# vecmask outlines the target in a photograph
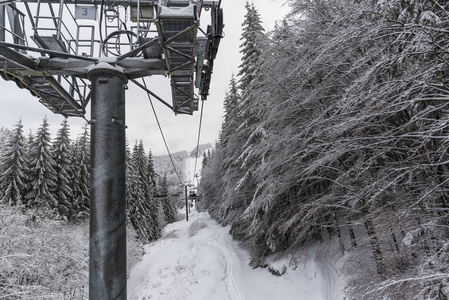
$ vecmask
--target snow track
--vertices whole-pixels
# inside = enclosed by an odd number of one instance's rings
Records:
[[[324,279],[325,285],[326,283],[325,290],[325,299],[328,300],[333,300],[334,298],[335,291],[334,291],[336,287],[336,278],[338,278],[337,272],[333,266],[333,265],[328,262],[326,263],[321,263],[321,268]]]
[[[234,277],[233,272],[232,262],[231,255],[236,255],[228,250],[222,250],[219,246],[224,244],[219,241],[221,236],[221,232],[218,233],[214,233],[208,240],[210,245],[216,248],[221,254],[225,263],[224,276],[221,280],[225,283],[226,290],[227,296],[228,294],[230,300],[242,300],[241,295],[240,297],[239,289]]]
[[[181,221],[168,225],[164,230],[162,238],[155,242],[145,246],[145,254],[142,260],[132,269],[128,283],[128,299],[137,300],[269,300],[277,299],[339,300],[344,298],[334,294],[340,290],[336,276],[337,272],[331,263],[318,263],[307,258],[315,255],[300,256],[293,266],[291,257],[272,264],[277,269],[288,268],[283,276],[274,276],[265,269],[252,269],[249,265],[249,254],[234,241],[228,233],[230,227],[222,227],[212,220],[207,213],[198,213],[193,210],[189,222]]]

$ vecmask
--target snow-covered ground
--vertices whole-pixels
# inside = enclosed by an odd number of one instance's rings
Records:
[[[264,268],[252,269],[249,265],[249,255],[229,234],[229,227],[222,227],[209,217],[208,213],[200,212],[192,209],[188,222],[184,220],[176,222],[165,227],[162,238],[157,241],[145,246],[146,253],[140,262],[135,265],[128,280],[128,299],[139,300],[157,299],[164,300],[215,300],[288,300],[292,299],[311,300],[343,300],[344,296],[342,291],[344,282],[339,272],[342,260],[338,255],[329,256],[327,250],[323,251],[323,246],[311,247],[302,254],[295,257],[283,258],[270,265],[280,271],[287,269],[283,276],[274,276]],[[314,259],[318,256],[327,258],[318,262]]]

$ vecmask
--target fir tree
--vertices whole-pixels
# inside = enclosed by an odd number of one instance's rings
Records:
[[[129,187],[128,197],[129,217],[131,223],[135,229],[139,238],[143,243],[147,243],[152,240],[154,233],[148,225],[147,219],[150,214],[148,204],[145,198],[144,187],[145,185],[142,177],[139,173],[139,171],[136,167],[136,158],[138,150],[137,143],[133,148],[133,153],[131,163],[128,169],[130,182]]]
[[[164,219],[165,223],[171,223],[175,221],[176,213],[176,208],[169,192],[168,182],[167,177],[165,174],[164,176],[160,181],[159,187],[159,191],[161,196],[164,196],[161,200],[162,205],[164,214]]]
[[[74,146],[73,165],[73,177],[72,186],[74,203],[74,207],[78,208],[80,212],[88,212],[90,205],[90,140],[89,131],[86,123],[83,131],[79,137],[78,137]]]
[[[30,152],[31,156],[30,165],[30,172],[32,176],[30,190],[25,197],[27,200],[26,206],[30,207],[35,207],[50,211],[54,214],[58,214],[58,202],[55,197],[56,179],[55,162],[51,153],[51,140],[48,121],[45,117],[38,131]]]
[[[64,119],[58,132],[53,144],[53,156],[56,164],[55,168],[57,179],[56,181],[57,187],[56,191],[59,204],[58,206],[59,214],[70,221],[76,215],[79,208],[73,198],[73,190],[71,186],[73,177],[73,166],[72,162],[73,158],[73,150],[70,139],[69,126],[66,118]]]
[[[135,171],[133,163],[132,154],[129,148],[128,140],[126,140],[126,190],[127,212],[127,222],[133,226],[136,231],[139,238],[143,235],[139,230],[139,219],[140,215],[139,211],[144,210],[146,211],[145,208],[141,208],[138,201],[138,189],[139,189],[137,172]]]
[[[224,190],[216,195],[223,195],[218,216],[227,224],[242,213],[246,208],[255,191],[255,187],[252,179],[253,165],[256,160],[252,156],[254,145],[257,141],[253,139],[259,129],[256,115],[254,114],[255,100],[252,92],[255,87],[253,81],[260,66],[259,58],[262,52],[263,29],[259,15],[254,5],[247,2],[245,6],[247,10],[243,24],[242,42],[241,47],[242,61],[238,75],[241,76],[239,84],[233,76],[225,98],[224,105],[225,114],[220,137],[220,141],[216,150],[222,155],[216,156],[222,158],[222,176]],[[232,211],[226,208],[230,206],[238,209]],[[238,88],[242,90],[241,95]]]
[[[132,155],[127,143],[126,148],[126,189],[127,211],[127,218],[129,223],[133,226],[137,233],[140,240],[143,234],[139,230],[139,221],[140,215],[146,211],[145,207],[140,207],[141,202],[138,197],[138,191],[140,188],[137,173],[134,167]]]
[[[224,100],[224,120],[222,126],[220,138],[220,143],[222,147],[227,160],[225,162],[224,168],[227,168],[232,162],[233,155],[235,151],[239,149],[245,142],[240,135],[233,134],[239,129],[238,127],[242,124],[243,120],[239,115],[239,105],[241,101],[241,97],[238,88],[236,79],[232,77],[230,82],[229,89]]]
[[[31,183],[33,179],[33,175],[31,170],[31,166],[32,150],[35,138],[31,130],[29,130],[28,137],[27,135],[25,146],[25,166],[24,170],[25,176],[25,183],[24,187],[25,195],[29,192],[31,191]],[[24,198],[25,203],[23,204],[26,204],[26,198]]]
[[[150,151],[149,150],[148,159],[148,174],[150,182],[155,189],[156,185],[156,177],[157,175],[154,169],[154,165],[152,152]]]
[[[240,70],[237,76],[241,76],[240,83],[240,87],[244,92],[245,97],[249,95],[246,90],[250,85],[258,68],[259,63],[258,61],[262,51],[262,41],[264,34],[264,29],[258,12],[253,3],[246,2],[245,7],[247,11],[243,24],[243,31],[241,39],[243,42],[240,46],[241,48],[240,53],[242,53],[242,62],[239,66]]]
[[[23,133],[23,126],[21,120],[14,126],[14,128],[5,147],[2,157],[0,168],[2,171],[0,178],[0,189],[2,192],[1,202],[6,203],[12,206],[16,205],[19,206],[23,204],[23,199],[25,191],[25,175],[24,168],[26,167],[25,148],[26,147],[25,140]]]
[[[133,149],[132,160],[131,179],[129,197],[130,195],[130,218],[133,225],[138,233],[141,240],[146,243],[159,238],[161,234],[160,213],[160,207],[153,197],[154,191],[154,187],[150,179],[148,172],[149,163],[143,146],[143,142],[141,140],[139,144],[136,143]]]

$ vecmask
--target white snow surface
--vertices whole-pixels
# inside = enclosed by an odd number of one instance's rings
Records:
[[[249,265],[249,253],[241,247],[228,233],[230,228],[221,226],[211,219],[207,212],[199,212],[192,208],[188,221],[183,220],[167,225],[164,229],[162,238],[145,246],[145,254],[140,262],[133,267],[128,282],[128,299],[139,300],[189,300],[288,300],[292,299],[313,300],[344,300],[343,290],[344,282],[338,271],[341,267],[342,259],[339,255],[330,256],[326,254],[320,263],[314,259],[321,253],[330,253],[322,250],[323,245],[309,248],[297,255],[283,258],[271,263],[271,267],[279,271],[286,270],[282,276],[274,276],[264,268],[252,269]]]

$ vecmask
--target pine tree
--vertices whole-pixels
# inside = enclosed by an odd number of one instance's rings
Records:
[[[154,165],[152,152],[150,150],[148,156],[147,162],[148,160],[148,172],[149,180],[151,184],[153,187],[154,189],[156,186],[156,177],[157,175],[154,169]]]
[[[246,2],[245,7],[247,11],[243,24],[243,31],[241,39],[243,42],[240,46],[241,48],[240,53],[242,53],[242,62],[239,66],[240,70],[237,76],[241,76],[240,83],[240,87],[244,92],[244,97],[250,95],[246,91],[255,76],[259,64],[258,60],[261,54],[262,48],[262,42],[264,29],[258,12],[253,3]]]
[[[243,92],[240,99],[235,87],[232,82],[230,92],[232,99],[234,105],[236,100],[238,104],[238,112],[232,114],[237,114],[237,120],[235,120],[240,137],[237,143],[239,150],[235,160],[240,164],[240,168],[244,171],[239,177],[238,188],[244,187],[248,190],[242,190],[248,197],[252,197],[252,191],[253,187],[251,182],[253,170],[253,164],[261,160],[257,157],[253,157],[254,149],[264,134],[264,129],[259,126],[259,118],[257,114],[257,110],[259,102],[255,95],[255,91],[259,88],[261,79],[267,75],[263,72],[259,72],[262,62],[260,58],[263,49],[266,48],[265,41],[266,39],[260,16],[254,5],[247,2],[245,6],[247,10],[243,24],[242,43],[241,45],[242,61],[238,75],[241,76],[239,88]],[[226,159],[227,154],[224,154]]]
[[[136,143],[133,149],[132,158],[132,168],[129,169],[130,173],[129,197],[130,217],[131,222],[137,231],[142,242],[147,243],[160,237],[161,233],[160,211],[161,211],[160,205],[154,200],[154,187],[149,176],[148,171],[149,164],[147,156],[146,156],[142,140],[138,144]]]
[[[221,154],[216,156],[222,159],[222,177],[224,191],[216,194],[223,200],[217,200],[221,203],[218,215],[227,224],[231,222],[245,210],[254,194],[255,187],[252,181],[253,165],[257,160],[253,156],[253,150],[258,142],[254,137],[259,135],[258,120],[254,113],[255,102],[252,91],[255,87],[252,83],[257,73],[262,46],[263,29],[259,15],[254,5],[246,2],[247,13],[243,22],[242,47],[243,58],[240,67],[240,86],[234,77],[232,77],[224,102],[225,114],[220,136],[220,141],[216,151]],[[235,207],[234,211],[228,209],[227,207]],[[238,91],[242,88],[242,94]]]
[[[264,32],[259,14],[254,5],[246,2],[246,8],[247,12],[243,24],[242,42],[241,47],[242,61],[238,75],[240,75],[239,86],[235,78],[231,79],[229,91],[226,96],[224,103],[225,117],[220,137],[220,144],[217,148],[218,157],[223,160],[222,170],[223,192],[216,194],[223,199],[218,200],[221,204],[218,214],[223,223],[228,224],[241,215],[252,199],[256,188],[253,181],[254,164],[258,163],[258,158],[254,157],[254,151],[263,131],[258,126],[258,118],[254,112],[257,105],[253,92],[257,86],[254,82],[261,64],[259,57],[262,53]],[[233,207],[234,211],[227,208]],[[242,91],[240,95],[239,89]]]
[[[135,229],[140,240],[144,243],[149,242],[154,233],[151,229],[147,227],[148,224],[147,219],[150,213],[149,208],[146,201],[144,191],[144,184],[142,179],[136,166],[135,157],[136,159],[138,148],[137,150],[137,143],[133,148],[133,152],[130,165],[128,169],[130,182],[129,187],[128,197],[129,217],[131,223]]]
[[[25,197],[27,200],[26,206],[31,207],[35,207],[50,211],[54,214],[58,216],[58,202],[55,197],[56,182],[57,178],[55,169],[55,162],[51,153],[51,140],[47,118],[44,118],[43,122],[38,131],[30,152],[31,157],[30,164],[30,171],[32,178],[30,190]]]
[[[32,153],[31,149],[33,148],[34,140],[35,138],[31,130],[29,130],[28,135],[26,139],[25,146],[25,166],[24,170],[25,176],[25,183],[24,187],[25,195],[30,191],[31,191],[31,183],[33,180],[33,175],[31,169],[31,161]],[[25,197],[24,199],[24,203],[25,205],[27,200]]]
[[[72,220],[77,214],[79,208],[73,198],[72,179],[73,181],[73,156],[74,154],[69,135],[69,126],[66,118],[64,119],[58,132],[53,144],[53,156],[56,164],[55,169],[57,178],[56,182],[57,186],[56,191],[59,204],[58,209],[60,215],[69,220]]]
[[[134,227],[138,233],[138,237],[141,238],[141,233],[137,230],[139,227],[138,216],[139,206],[137,201],[138,177],[133,165],[132,154],[129,148],[128,142],[126,139],[126,190],[127,212],[127,222]]]
[[[23,199],[25,191],[25,186],[26,178],[24,170],[26,166],[25,149],[26,145],[23,133],[23,127],[21,119],[15,126],[5,146],[5,150],[2,153],[0,169],[2,173],[0,177],[0,189],[2,192],[2,197],[0,202],[6,203],[12,206],[16,205],[20,207],[23,203]]]
[[[137,154],[137,144],[135,144],[133,148],[133,152],[131,155],[130,151],[127,155],[128,162],[127,169],[127,194],[128,214],[129,220],[136,231],[139,238],[143,242],[147,241],[147,235],[148,233],[144,227],[144,223],[145,223],[143,219],[145,215],[149,214],[147,207],[143,204],[145,204],[144,197],[142,192],[143,188],[142,185],[141,180],[135,167],[135,163],[134,159]]]
[[[224,155],[224,164],[223,168],[226,169],[233,163],[233,159],[236,159],[233,155],[237,149],[238,152],[243,145],[245,142],[241,135],[236,135],[235,133],[243,122],[243,118],[240,117],[239,112],[239,106],[241,101],[241,97],[238,88],[236,79],[232,76],[229,87],[229,90],[226,94],[224,101],[224,120],[222,126],[220,138],[220,144],[223,149]]]
[[[160,198],[162,204],[164,215],[164,219],[165,223],[171,223],[175,221],[176,213],[176,208],[169,192],[168,182],[167,177],[165,174],[164,176],[160,181],[159,187],[160,194],[161,196],[165,196],[164,198]]]
[[[73,192],[74,206],[79,210],[78,214],[81,213],[86,213],[89,211],[90,203],[90,139],[89,132],[87,124],[86,124],[83,131],[79,137],[78,137],[74,146],[74,152],[72,164],[73,164],[73,174],[72,188]]]

